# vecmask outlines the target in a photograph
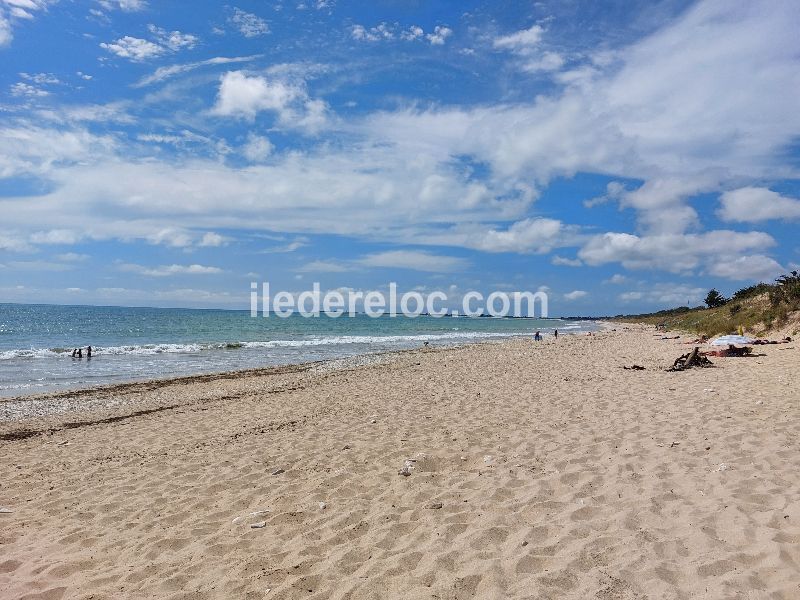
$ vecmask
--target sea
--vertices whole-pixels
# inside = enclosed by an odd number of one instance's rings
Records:
[[[433,346],[445,346],[533,335],[537,330],[546,336],[557,328],[560,334],[579,333],[597,329],[591,321],[520,318],[401,316],[373,318],[362,314],[333,318],[323,315],[306,319],[297,313],[287,318],[251,316],[249,311],[201,309],[0,304],[0,398],[141,380],[256,368],[325,360],[420,347],[426,342]],[[90,346],[94,349],[92,359],[71,358],[73,348]]]

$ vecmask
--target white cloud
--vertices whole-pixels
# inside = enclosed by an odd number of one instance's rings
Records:
[[[748,222],[756,222],[770,220],[795,220],[800,219],[800,200],[795,199],[784,196],[767,188],[755,187],[745,187],[723,193],[720,198],[721,206],[718,212],[719,217],[725,221]]]
[[[38,11],[47,10],[48,5],[53,3],[57,0],[2,0],[0,3],[0,48],[9,45],[13,39],[13,34],[12,29],[14,24],[21,19],[24,20],[30,20],[34,18],[34,14]]]
[[[619,298],[622,302],[627,302],[639,300],[645,295],[641,292],[635,291],[631,291],[629,292],[620,293]]]
[[[197,62],[173,65],[158,68],[154,73],[139,80],[133,87],[143,87],[154,83],[158,83],[174,76],[206,66],[211,66],[229,64],[235,63],[248,62],[260,57],[262,55],[249,55],[251,56],[233,57],[217,57]]]
[[[496,38],[493,43],[493,47],[518,53],[528,53],[541,42],[545,30],[540,25],[535,24],[529,28],[504,36]]]
[[[346,264],[329,261],[316,260],[302,266],[299,270],[303,272],[318,273],[338,273],[350,271],[352,268]]]
[[[261,162],[268,158],[274,149],[273,145],[267,137],[263,136],[259,136],[249,132],[246,143],[242,149],[242,154],[251,162],[256,163]]]
[[[389,41],[397,39],[405,41],[412,41],[425,39],[432,45],[443,45],[449,37],[453,35],[453,30],[448,27],[440,25],[435,26],[432,32],[425,34],[424,29],[417,25],[412,25],[405,29],[398,31],[397,26],[389,24],[385,22],[382,22],[377,25],[369,28],[359,24],[355,24],[350,29],[351,38],[358,41],[370,42]]]
[[[288,110],[290,104],[301,94],[300,90],[280,81],[269,81],[265,78],[260,76],[249,76],[241,71],[229,71],[222,76],[216,103],[212,112],[217,115],[249,118],[253,119],[258,112],[269,110],[274,111],[280,114]]]
[[[615,274],[611,277],[603,282],[617,285],[627,282],[628,278],[621,274]]]
[[[422,38],[424,34],[424,31],[422,27],[416,25],[412,25],[407,29],[401,32],[400,35],[401,39],[408,41],[416,40]]]
[[[432,33],[430,33],[425,36],[428,41],[433,45],[444,45],[448,37],[449,37],[453,34],[453,30],[445,26],[441,26],[437,25]]]
[[[0,14],[0,48],[1,48],[10,44],[13,38],[10,21],[2,14]]]
[[[0,232],[0,250],[7,251],[25,252],[31,250],[31,247],[23,237],[11,234]]]
[[[386,23],[381,23],[378,25],[368,29],[361,25],[357,24],[351,27],[351,37],[356,40],[361,41],[375,42],[382,40],[389,40],[394,39],[395,35],[391,27]]]
[[[309,241],[307,237],[298,237],[292,241],[282,245],[276,246],[262,250],[261,253],[267,254],[282,253],[290,253],[308,245]]]
[[[462,271],[468,268],[469,264],[465,259],[456,257],[439,255],[421,251],[397,250],[378,253],[366,256],[355,261],[360,265],[368,267],[409,269],[418,271],[433,272],[451,272]]]
[[[225,237],[221,235],[214,232],[206,232],[202,237],[198,244],[201,247],[219,247],[225,245],[227,241]]]
[[[269,33],[269,27],[266,21],[262,18],[254,14],[242,10],[234,6],[233,13],[229,20],[245,37],[250,38],[257,37]]]
[[[166,50],[160,45],[147,40],[130,36],[124,36],[111,43],[100,43],[100,47],[122,58],[125,58],[135,62],[141,62],[162,55]]]
[[[588,292],[581,290],[575,290],[564,294],[564,299],[571,301],[578,300],[584,298],[588,296]]]
[[[223,74],[215,104],[211,111],[213,115],[242,118],[253,120],[259,112],[270,111],[275,113],[281,125],[302,129],[314,133],[327,123],[328,104],[321,100],[309,98],[304,88],[299,85],[276,79],[268,79],[258,75],[250,76],[242,71],[231,71]],[[262,143],[261,150],[266,149]]]
[[[440,240],[432,238],[433,243],[440,242],[446,244],[459,245],[489,252],[544,253],[549,252],[552,248],[562,246],[567,238],[573,233],[558,220],[542,218],[533,218],[515,222],[506,229],[465,227],[451,233],[440,235]]]
[[[192,34],[186,34],[179,31],[167,31],[152,24],[149,24],[148,29],[156,38],[161,45],[173,51],[177,51],[184,48],[190,49],[194,48],[199,42],[199,38]]]
[[[29,81],[38,85],[51,85],[60,84],[61,82],[53,73],[32,73],[20,72],[19,75],[23,80]]]
[[[694,269],[703,262],[722,254],[735,255],[755,249],[764,249],[775,245],[775,240],[766,233],[758,232],[743,233],[724,230],[717,230],[699,234],[667,234],[640,237],[632,234],[611,232],[592,237],[579,251],[578,256],[590,266],[619,262],[626,268],[635,269],[655,268],[673,272],[680,272]]]
[[[734,257],[721,256],[712,263],[709,270],[714,275],[733,280],[748,281],[769,281],[786,271],[776,260],[764,255],[750,255]]]
[[[186,34],[179,31],[168,31],[151,24],[147,27],[155,42],[130,36],[124,36],[111,43],[101,43],[100,47],[122,58],[128,59],[134,62],[142,62],[162,55],[169,52],[176,52],[183,49],[193,49],[199,42],[199,38],[192,34]]]
[[[125,263],[119,265],[119,269],[126,272],[130,272],[150,277],[164,277],[187,274],[192,275],[205,275],[223,273],[222,269],[215,267],[199,265],[200,264],[182,265],[174,264],[155,267],[147,267],[142,265]]]
[[[76,231],[68,229],[52,229],[52,230],[33,233],[30,238],[30,242],[37,244],[46,244],[69,245],[75,244],[81,240],[83,235]]]
[[[556,255],[551,260],[551,264],[558,266],[564,266],[579,267],[583,265],[583,262],[579,259],[571,259],[563,257]]]
[[[180,228],[166,227],[151,232],[144,235],[144,238],[150,243],[156,245],[164,245],[179,248],[186,248],[191,246],[194,241],[192,234]]]
[[[27,97],[31,98],[38,97],[44,97],[50,94],[48,91],[27,83],[22,82],[18,82],[11,85],[10,89],[11,95],[18,97]]]
[[[119,9],[125,12],[135,12],[143,10],[147,5],[146,0],[98,0],[100,5],[107,10]]]
[[[565,60],[563,56],[556,52],[546,51],[541,56],[523,63],[521,67],[523,70],[531,73],[542,72],[550,72],[557,71],[565,64]]]

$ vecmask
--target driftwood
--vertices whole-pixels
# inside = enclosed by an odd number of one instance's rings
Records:
[[[695,347],[692,352],[683,355],[677,358],[669,369],[666,370],[671,371],[681,371],[695,367],[710,367],[714,364],[707,358],[699,353],[699,347]]]

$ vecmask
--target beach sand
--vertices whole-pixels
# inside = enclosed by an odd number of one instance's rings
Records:
[[[12,511],[0,514],[0,598],[14,598],[238,598],[439,598],[574,598],[579,599],[800,598],[800,350],[789,344],[756,348],[764,357],[713,359],[717,367],[670,374],[662,369],[691,347],[642,328],[536,342],[526,340],[400,353],[356,369],[288,368],[274,372],[119,387],[71,395],[70,412],[0,423],[0,505]],[[19,417],[26,401],[14,401],[4,414]],[[646,370],[623,370],[635,362]]]

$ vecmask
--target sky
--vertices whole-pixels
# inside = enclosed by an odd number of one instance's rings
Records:
[[[800,265],[800,8],[794,0],[592,1],[277,0],[216,2],[133,0],[0,0],[0,302],[247,308],[251,281],[269,281],[273,290],[302,291],[319,281],[323,289],[384,290],[390,281],[407,290],[445,290],[454,301],[466,291],[547,290],[551,315],[597,315],[641,312],[701,302],[712,285],[727,294]]]

